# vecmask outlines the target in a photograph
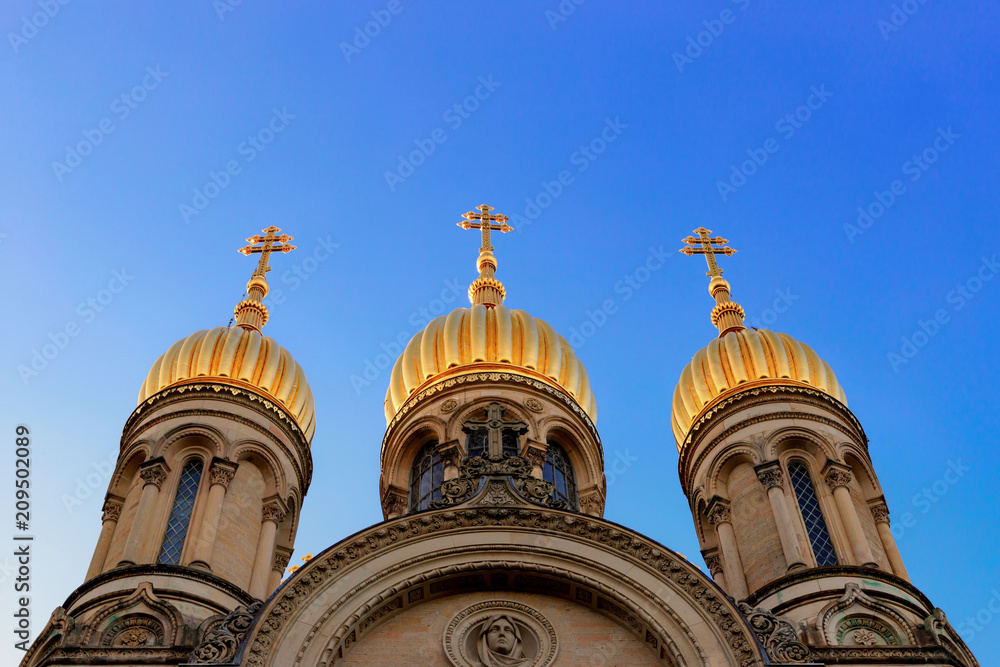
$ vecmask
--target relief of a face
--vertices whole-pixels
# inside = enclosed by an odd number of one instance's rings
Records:
[[[507,655],[513,650],[515,639],[515,632],[510,623],[505,620],[501,620],[496,622],[489,628],[487,638],[487,644],[490,650],[503,655]]]

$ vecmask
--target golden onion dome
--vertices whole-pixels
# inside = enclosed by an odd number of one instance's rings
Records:
[[[153,365],[139,391],[138,404],[142,403],[159,392],[170,387],[198,382],[215,381],[242,387],[282,406],[294,419],[310,442],[314,433],[316,417],[313,395],[303,370],[288,351],[258,330],[239,327],[227,328],[222,326],[196,332],[174,343]]]
[[[518,373],[550,384],[571,396],[595,423],[597,416],[597,407],[586,369],[568,342],[547,323],[521,310],[509,309],[501,305],[476,304],[469,308],[459,308],[430,322],[426,328],[413,336],[393,368],[385,400],[385,416],[388,424],[410,396],[419,389],[450,377],[476,371]]]
[[[847,405],[847,398],[832,369],[813,349],[788,335],[767,330],[742,330],[730,332],[712,342],[697,353],[683,371],[674,393],[672,412],[672,427],[679,451],[685,441],[690,428],[700,414],[710,405],[753,384],[800,384],[819,390]]]

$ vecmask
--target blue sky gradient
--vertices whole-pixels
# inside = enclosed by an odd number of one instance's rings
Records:
[[[14,425],[27,423],[33,432],[34,633],[83,578],[100,529],[100,507],[121,432],[149,366],[176,340],[196,330],[227,324],[255,263],[234,252],[247,237],[274,223],[294,236],[298,251],[274,259],[269,334],[290,350],[308,373],[318,406],[314,483],[307,496],[293,563],[380,519],[378,484],[387,358],[432,316],[465,303],[480,239],[455,227],[463,212],[484,202],[511,216],[517,231],[494,241],[508,306],[527,310],[573,340],[592,378],[609,469],[607,518],[639,530],[701,563],[691,518],[679,486],[669,407],[679,371],[714,336],[703,260],[679,255],[680,240],[702,224],[729,239],[740,252],[722,265],[751,321],[804,340],[832,365],[867,433],[900,548],[914,583],[950,616],[984,665],[1000,662],[1000,621],[989,607],[1000,586],[997,522],[998,346],[990,342],[1000,313],[998,209],[998,8],[974,1],[800,3],[754,0],[668,3],[372,1],[345,3],[198,0],[147,5],[67,2],[10,1],[0,5],[3,150],[0,154],[0,253],[5,305],[2,430],[13,452]],[[0,616],[10,620],[12,580],[0,569]],[[21,656],[2,627],[4,664]],[[0,459],[1,479],[13,481],[13,453]],[[650,256],[669,258],[647,277],[640,269]],[[595,313],[610,299],[615,311],[605,318]]]

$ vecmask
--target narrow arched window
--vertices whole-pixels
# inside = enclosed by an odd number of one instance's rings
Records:
[[[182,469],[166,531],[158,560],[159,564],[178,565],[190,524],[193,509],[202,473],[203,464],[200,460],[192,459],[186,463]]]
[[[554,485],[553,499],[565,501],[571,509],[578,510],[579,503],[574,469],[564,449],[558,444],[552,441],[548,441],[548,450],[543,470],[543,479]]]
[[[418,454],[411,470],[410,489],[410,512],[429,509],[431,501],[441,500],[441,486],[444,480],[443,464],[440,459],[437,441],[432,441],[423,447]]]
[[[824,518],[820,507],[813,483],[806,465],[799,461],[792,461],[788,466],[789,475],[813,551],[818,566],[829,566],[838,564],[837,556]]]

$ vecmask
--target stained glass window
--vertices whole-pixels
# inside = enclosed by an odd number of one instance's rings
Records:
[[[429,509],[431,501],[441,500],[441,486],[444,480],[443,475],[443,467],[438,450],[438,444],[435,440],[422,447],[411,470],[410,493],[410,512]]]
[[[788,469],[792,486],[796,496],[818,566],[829,566],[838,564],[836,553],[829,534],[807,466],[800,461],[794,461],[789,464]]]
[[[564,449],[556,442],[548,441],[548,451],[543,469],[543,479],[553,484],[555,488],[553,494],[553,499],[565,501],[571,509],[578,510],[578,501],[575,474],[573,467]]]
[[[189,526],[202,472],[203,464],[201,460],[193,459],[185,464],[182,470],[158,561],[160,564],[179,565],[181,556]]]

